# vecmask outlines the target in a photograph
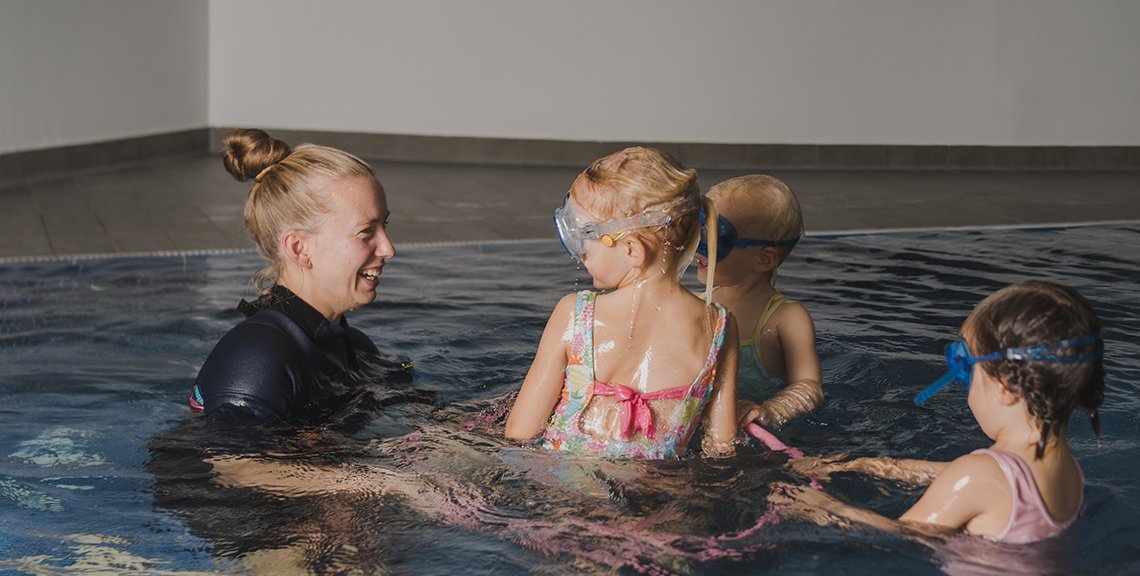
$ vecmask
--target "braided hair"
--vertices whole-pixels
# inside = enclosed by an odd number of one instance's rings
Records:
[[[1101,323],[1089,302],[1074,289],[1049,282],[1028,281],[1003,288],[983,300],[967,318],[963,332],[969,335],[974,353],[985,354],[1005,349],[1039,346],[1051,347],[1062,341],[1100,332]],[[1050,353],[1059,358],[1093,354],[1092,359],[1070,362],[1029,358],[1004,358],[979,364],[988,375],[1001,381],[1007,390],[1025,400],[1028,410],[1040,427],[1041,433],[1036,449],[1036,458],[1040,459],[1050,436],[1059,434],[1064,430],[1073,411],[1079,407],[1089,414],[1094,433],[1099,440],[1099,417],[1097,411],[1103,400],[1105,387],[1103,361],[1098,353],[1103,351],[1103,342],[1098,339],[1058,348]]]

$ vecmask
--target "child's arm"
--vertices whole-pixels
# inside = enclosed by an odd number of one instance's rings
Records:
[[[705,423],[705,431],[701,446],[703,454],[707,456],[730,455],[734,453],[734,443],[737,429],[736,406],[736,385],[739,351],[739,339],[735,320],[730,315],[727,322],[727,332],[721,350],[712,395],[707,411],[707,419]]]
[[[839,457],[808,457],[790,462],[791,467],[799,473],[821,479],[826,479],[835,472],[854,472],[915,485],[928,485],[951,463],[908,459],[899,459],[884,457],[867,457],[844,461]]]
[[[957,529],[964,528],[975,534],[998,534],[1008,520],[1011,507],[1008,483],[993,459],[984,455],[970,454],[959,458],[948,464],[931,484],[919,501],[900,517],[901,522],[928,524]]]
[[[822,404],[824,397],[821,380],[821,372],[816,349],[814,325],[810,315],[804,306],[796,302],[786,302],[778,312],[778,335],[784,354],[788,385],[760,405],[749,402],[741,404],[739,424],[743,426],[755,420],[766,426],[780,426],[795,417],[813,410]]]
[[[978,455],[967,455],[942,465],[942,470],[919,500],[895,522],[874,512],[844,503],[821,491],[797,487],[777,487],[770,498],[784,506],[787,512],[809,518],[821,524],[829,523],[827,516],[819,516],[821,512],[891,531],[909,530],[930,533],[948,529],[965,529],[974,534],[999,534],[1008,520],[1010,506],[1008,485],[993,459]],[[888,459],[859,459],[869,461]]]
[[[575,305],[576,295],[571,294],[559,301],[546,325],[534,359],[507,419],[504,434],[509,439],[528,440],[542,432],[560,397],[567,359],[568,344],[564,336],[570,328]]]

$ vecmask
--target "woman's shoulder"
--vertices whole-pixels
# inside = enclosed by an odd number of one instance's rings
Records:
[[[215,345],[202,367],[202,371],[212,371],[231,374],[239,365],[244,372],[249,366],[276,367],[299,364],[305,357],[305,342],[308,338],[303,329],[285,315],[272,309],[263,309],[244,319],[228,331]]]

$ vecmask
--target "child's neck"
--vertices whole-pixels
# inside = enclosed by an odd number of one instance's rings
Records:
[[[772,282],[772,272],[767,272],[749,277],[748,281],[737,284],[721,286],[716,286],[715,300],[725,304],[731,309],[733,303],[745,303],[753,305],[760,305],[768,301],[777,291]]]
[[[612,291],[620,291],[632,289],[651,292],[670,292],[679,290],[683,288],[678,277],[667,272],[663,273],[659,270],[649,270],[633,274],[622,280]]]
[[[1040,430],[1031,424],[1026,426],[1012,426],[1004,428],[996,436],[990,449],[1019,455],[1025,462],[1032,462],[1037,460],[1037,445],[1040,438]],[[1069,454],[1067,443],[1066,430],[1063,428],[1059,430],[1052,430],[1046,443],[1042,460],[1051,461]]]

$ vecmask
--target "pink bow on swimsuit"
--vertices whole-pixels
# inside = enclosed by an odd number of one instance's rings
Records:
[[[648,404],[648,400],[667,399],[683,399],[688,391],[688,387],[682,386],[643,394],[629,387],[619,384],[608,384],[598,381],[594,381],[594,396],[615,396],[615,401],[620,407],[620,413],[621,435],[623,440],[627,440],[631,431],[640,429],[648,439],[655,440],[655,427],[653,419],[653,413]]]

